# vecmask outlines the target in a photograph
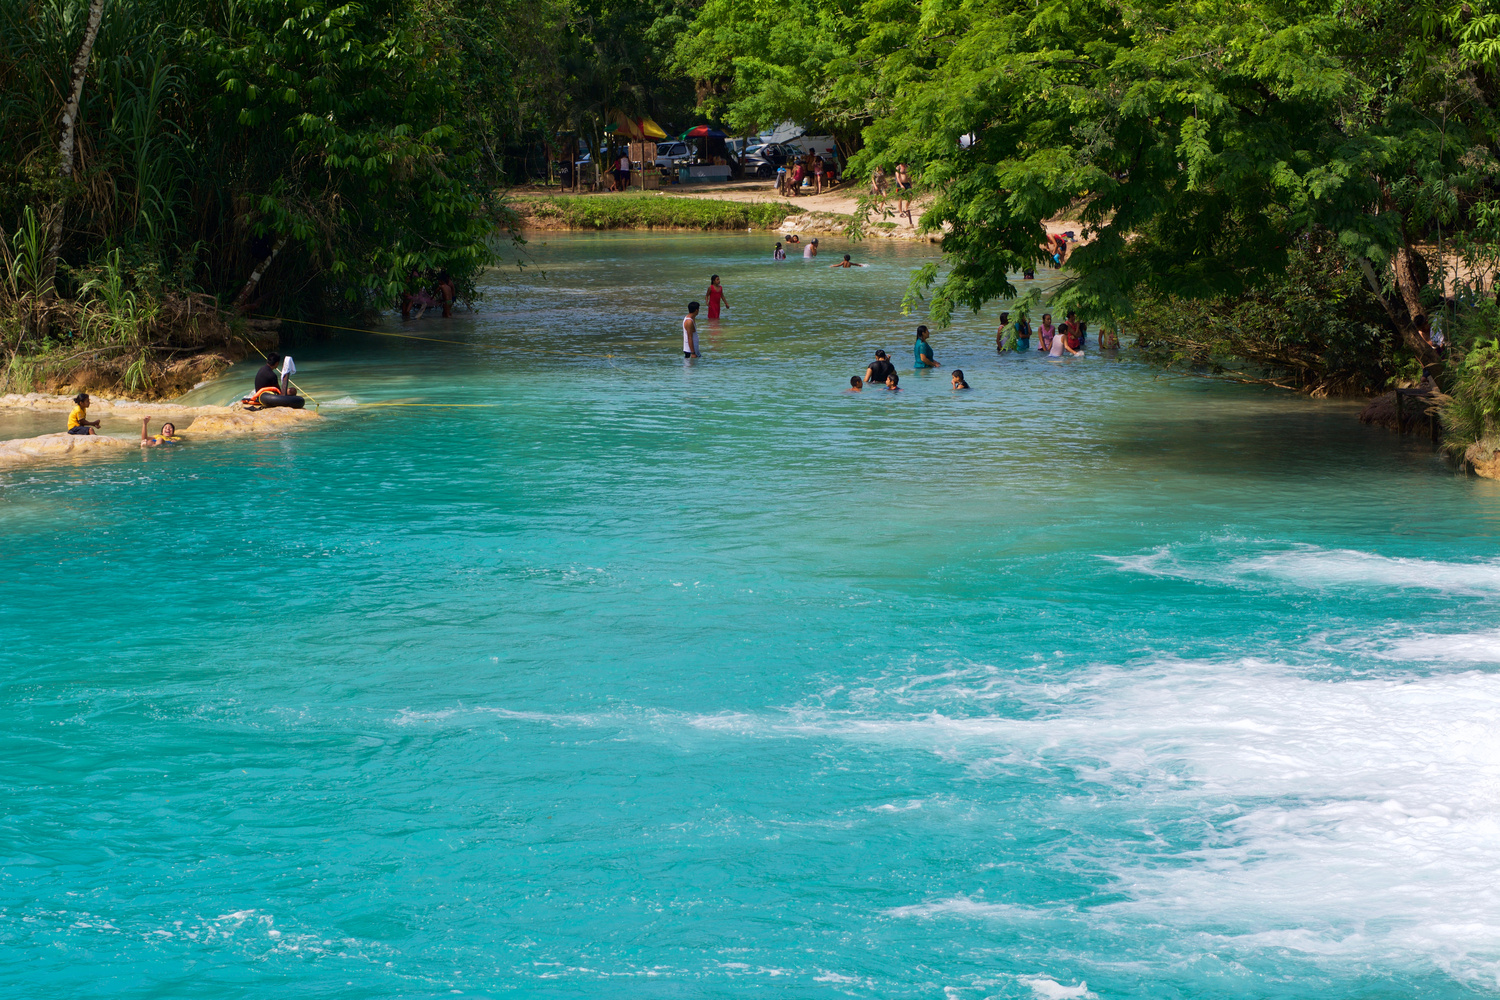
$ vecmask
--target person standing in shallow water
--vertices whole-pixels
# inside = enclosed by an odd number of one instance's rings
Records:
[[[682,322],[683,338],[683,355],[685,359],[700,357],[696,324],[696,317],[701,305],[696,301],[691,301],[688,306],[688,310]]]
[[[920,325],[917,329],[914,347],[914,366],[918,369],[939,367],[933,355],[931,347],[927,340],[928,328],[924,325]]]
[[[867,368],[864,378],[865,383],[872,385],[884,383],[889,376],[895,372],[894,366],[890,362],[884,350],[876,350],[875,359]]]
[[[720,277],[716,274],[711,276],[710,284],[707,290],[706,295],[708,302],[708,319],[720,319],[720,306],[727,306],[727,300],[724,295],[724,289],[720,282]]]
[[[1044,353],[1049,352],[1057,332],[1053,326],[1051,313],[1044,313],[1042,319],[1041,324],[1038,330],[1040,340],[1039,351]]]

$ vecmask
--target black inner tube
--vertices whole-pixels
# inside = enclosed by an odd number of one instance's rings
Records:
[[[258,397],[259,404],[264,407],[287,407],[295,409],[302,409],[305,404],[304,398],[299,395],[274,393],[264,393]]]

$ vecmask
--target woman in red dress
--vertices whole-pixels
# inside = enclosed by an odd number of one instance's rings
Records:
[[[711,275],[711,281],[706,293],[708,305],[708,319],[719,319],[721,305],[727,306],[727,300],[724,296],[724,290],[720,282],[719,275]]]

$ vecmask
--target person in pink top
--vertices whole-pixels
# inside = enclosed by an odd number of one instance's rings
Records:
[[[1049,352],[1054,338],[1057,332],[1052,322],[1052,317],[1050,313],[1045,313],[1038,328],[1039,340],[1039,351],[1045,353]]]
[[[724,289],[717,274],[711,276],[710,284],[706,293],[708,304],[708,319],[719,319],[721,306],[727,306],[727,300],[724,295]]]

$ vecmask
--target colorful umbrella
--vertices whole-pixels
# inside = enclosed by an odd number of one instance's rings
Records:
[[[726,133],[704,125],[700,125],[682,134],[682,138],[699,137],[726,138]]]

